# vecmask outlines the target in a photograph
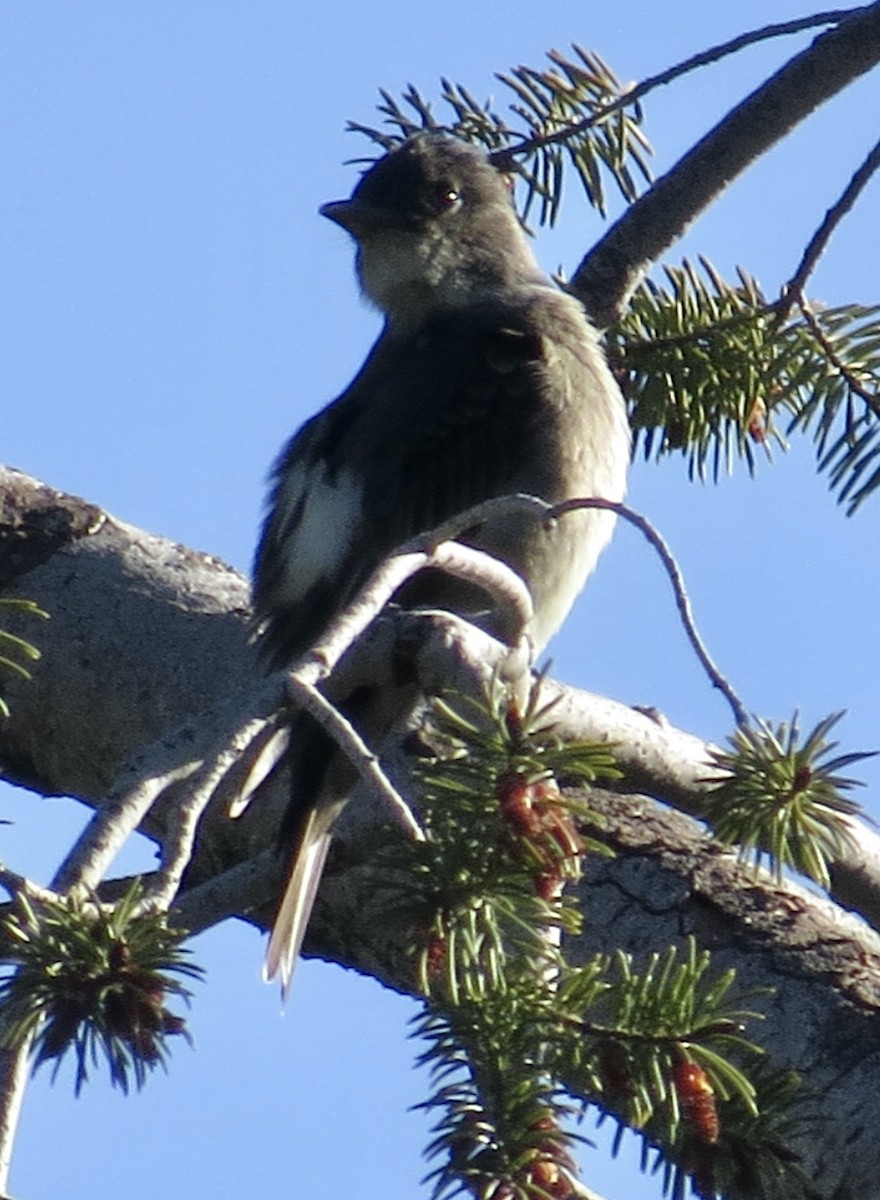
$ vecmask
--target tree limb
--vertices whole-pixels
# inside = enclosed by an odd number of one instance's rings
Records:
[[[18,472],[0,468],[0,548],[12,542],[16,552],[0,556],[9,594],[35,595],[53,617],[39,626],[43,655],[32,680],[7,684],[13,713],[0,729],[0,770],[5,777],[46,795],[67,794],[102,809],[148,774],[157,777],[182,770],[224,744],[253,708],[261,677],[248,636],[247,584],[224,564],[128,526],[73,497],[61,495]],[[699,817],[714,767],[704,742],[630,707],[547,681],[548,695],[559,695],[553,718],[565,736],[612,742],[624,777],[623,790],[642,791]],[[473,628],[435,614],[428,628],[417,614],[378,626],[364,652],[368,667],[353,660],[345,670],[373,672],[405,643],[424,690],[473,689],[495,669],[507,649]],[[228,821],[229,794],[220,789],[207,813],[201,858],[191,870],[193,884],[269,847],[286,800],[286,784],[275,777],[260,789],[259,811]],[[880,851],[873,831],[859,825],[858,844],[833,870],[843,903],[854,904],[880,926]],[[163,840],[169,836],[178,794],[173,788],[143,820],[144,831]],[[46,529],[67,531],[46,556]],[[13,617],[17,631],[33,636],[24,613]],[[21,563],[35,564],[11,581]]]
[[[53,617],[38,628],[43,657],[31,682],[10,683],[11,717],[0,726],[0,758],[5,774],[49,794],[74,794],[96,808],[106,803],[124,776],[195,761],[231,731],[261,680],[247,636],[246,584],[221,563],[136,530],[74,498],[61,495],[16,472],[0,472],[1,535],[8,593],[35,598]],[[691,933],[717,953],[719,967],[735,964],[743,983],[777,988],[763,1026],[751,1031],[779,1058],[808,1074],[817,1091],[811,1105],[822,1112],[821,1134],[792,1144],[809,1165],[814,1197],[867,1196],[880,1169],[874,1126],[880,1117],[880,1093],[873,1080],[880,1012],[880,941],[866,925],[828,900],[791,884],[781,886],[738,865],[730,850],[711,841],[689,817],[664,810],[645,796],[605,793],[590,798],[603,808],[617,858],[594,862],[583,904],[589,915],[579,955],[617,947],[643,952]],[[383,889],[371,861],[376,844],[401,834],[388,825],[387,812],[366,796],[348,805],[310,929],[309,950],[370,972],[397,989],[411,990],[412,961],[405,949],[409,932],[376,920]],[[229,820],[227,799],[213,800],[201,823],[197,855],[188,872],[176,915],[197,929],[233,914],[265,928],[280,881],[281,863],[273,851],[275,831],[288,791],[276,771],[238,821]],[[547,681],[547,698],[560,697],[552,715],[560,732],[613,744],[628,787],[698,813],[712,773],[708,746],[642,712]],[[387,661],[391,647],[408,644],[420,686],[472,689],[508,651],[485,634],[451,617],[407,615],[380,623],[362,654]],[[144,818],[148,833],[160,840],[173,836],[174,790]],[[866,853],[856,873],[844,864],[878,910],[878,871]],[[382,758],[394,781],[405,780],[404,755],[390,753]],[[870,844],[870,831],[859,829],[860,853]],[[353,658],[340,663],[343,670],[361,670]]]
[[[853,11],[852,16],[818,38],[730,112],[641,197],[623,215],[585,257],[570,280],[570,290],[581,299],[597,325],[604,328],[617,321],[630,295],[648,270],[737,176],[824,102],[880,62],[880,2]]]

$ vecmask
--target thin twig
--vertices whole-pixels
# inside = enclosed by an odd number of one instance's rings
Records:
[[[287,678],[290,693],[296,704],[307,710],[321,725],[379,796],[386,801],[401,823],[415,841],[424,841],[424,834],[406,802],[393,785],[381,766],[378,758],[354,727],[332,703],[313,685],[298,678],[295,672]]]
[[[161,794],[172,784],[186,779],[194,773],[198,766],[198,762],[188,762],[160,775],[144,779],[134,788],[95,814],[56,873],[51,886],[59,892],[65,892],[77,886],[96,888],[119,850]]]
[[[378,570],[371,575],[356,597],[331,624],[319,640],[293,667],[300,679],[312,683],[317,683],[329,676],[344,653],[365,630],[402,583],[426,564],[428,557],[424,549],[409,551],[403,549],[388,558]]]
[[[632,106],[650,92],[694,70],[718,61],[751,45],[779,36],[789,35],[822,25],[836,24],[862,10],[858,9],[832,10],[793,20],[769,25],[741,34],[734,38],[698,53],[669,68],[648,77],[599,109],[589,117],[558,128],[550,132],[525,139],[490,155],[490,159],[502,166],[510,158],[523,156],[544,148],[574,138],[602,122],[620,109]]]
[[[167,912],[176,894],[185,870],[191,860],[199,822],[203,813],[215,795],[222,780],[272,719],[260,714],[254,716],[239,727],[231,738],[226,739],[218,753],[209,754],[183,799],[175,809],[163,842],[162,867],[152,876],[138,907]]]
[[[781,324],[793,306],[800,303],[807,280],[815,269],[837,227],[854,205],[859,196],[880,166],[880,141],[878,141],[853,175],[837,201],[827,211],[823,220],[808,244],[796,271],[782,290],[783,301],[777,314],[777,324]]]
[[[418,536],[397,549],[370,576],[354,600],[332,623],[321,638],[295,667],[298,678],[317,684],[332,672],[342,655],[364,631],[406,580],[426,567],[433,567],[480,584],[508,606],[514,617],[513,624],[525,624],[531,617],[531,599],[521,577],[499,560],[484,552],[452,541],[462,531],[497,516],[520,512],[541,517],[547,509],[544,502],[523,494],[516,494],[486,501],[474,506],[432,530]]]
[[[627,335],[626,343],[628,351],[637,353],[641,351],[648,354],[652,351],[685,348],[703,342],[707,336],[721,333],[741,327],[750,328],[758,320],[775,315],[778,311],[780,302],[773,300],[752,308],[742,308],[722,318],[714,319],[708,316],[701,324],[695,324],[683,332],[653,337],[639,337]]]
[[[433,549],[429,559],[429,565],[446,573],[478,586],[491,595],[495,609],[506,609],[507,619],[498,623],[513,631],[513,645],[517,644],[521,635],[527,630],[535,615],[531,595],[522,577],[505,563],[488,553],[455,541],[445,541]],[[518,495],[510,498],[512,502],[507,511],[523,511],[532,516],[537,515],[533,497]]]
[[[796,299],[797,304],[811,333],[829,362],[839,373],[846,382],[848,389],[862,398],[875,414],[880,415],[880,398],[877,393],[866,387],[853,372],[851,368],[838,354],[823,330],[812,308],[802,293]]]
[[[737,725],[743,726],[748,724],[748,715],[743,703],[729,682],[714,663],[697,628],[682,573],[675,558],[664,539],[647,519],[624,504],[599,498],[569,500],[548,508],[547,519],[556,519],[568,512],[583,509],[598,509],[611,511],[640,530],[659,555],[673,588],[677,607],[685,632],[700,662],[713,684],[724,696],[731,708]]]
[[[142,778],[131,788],[96,812],[57,872],[51,886],[60,892],[79,886],[96,889],[119,850],[160,797],[171,787],[201,772],[210,771],[216,759],[228,771],[235,761],[234,751],[224,754],[230,745],[241,748],[248,743],[241,736],[242,730],[258,728],[260,721],[270,718],[278,707],[281,694],[280,680],[273,678],[264,683],[251,703],[246,715],[233,735],[226,734],[197,758]],[[169,740],[166,733],[158,745],[163,746]]]

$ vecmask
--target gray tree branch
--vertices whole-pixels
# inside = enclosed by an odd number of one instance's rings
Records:
[[[247,635],[247,585],[224,564],[126,525],[86,502],[56,492],[15,471],[0,473],[0,565],[4,594],[34,597],[53,617],[35,629],[18,613],[14,632],[39,642],[44,653],[31,682],[7,681],[12,715],[0,728],[0,767],[6,777],[45,794],[70,794],[98,808],[129,782],[197,760],[237,727],[262,682]],[[880,942],[866,924],[823,897],[746,872],[689,817],[662,809],[650,796],[698,815],[711,771],[709,749],[701,740],[622,704],[547,682],[548,694],[559,694],[555,721],[564,734],[613,743],[629,794],[594,796],[605,811],[617,858],[594,863],[583,902],[589,918],[575,957],[618,947],[644,953],[693,933],[746,983],[777,988],[764,1025],[748,1032],[809,1077],[813,1107],[823,1113],[822,1134],[792,1145],[809,1167],[814,1196],[871,1195],[866,1183],[880,1173],[874,1124],[880,1116],[880,1090],[872,1086],[880,986]],[[310,929],[308,951],[367,971],[398,990],[413,990],[404,934],[376,920],[381,893],[371,862],[377,844],[397,835],[381,805],[364,794],[347,812]],[[202,818],[197,853],[178,904],[180,917],[195,930],[232,915],[266,928],[283,867],[272,847],[287,785],[277,774],[267,780],[238,821],[228,817],[228,798],[216,797]],[[380,621],[361,655],[373,668],[405,642],[422,687],[474,689],[507,651],[484,634],[448,616]],[[859,830],[861,862],[840,864],[843,874],[860,874],[872,905],[880,892],[869,830]],[[145,817],[144,828],[158,841],[174,836],[176,804],[173,788]],[[383,758],[393,780],[405,790],[405,757],[391,746]],[[342,670],[364,671],[355,654]]]
[[[619,318],[630,296],[647,271],[732,182],[740,174],[823,103],[880,62],[880,2],[857,9],[836,27],[820,36],[730,112],[641,197],[625,213],[583,259],[571,279],[570,289],[582,300],[598,327],[605,328]]]

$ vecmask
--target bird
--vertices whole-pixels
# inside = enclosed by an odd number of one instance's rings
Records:
[[[481,149],[445,133],[429,131],[409,135],[366,168],[349,198],[327,203],[319,211],[353,237],[356,272],[362,294],[385,317],[382,331],[349,387],[293,435],[273,467],[266,514],[255,557],[253,597],[258,638],[268,667],[288,667],[310,648],[382,561],[399,545],[485,500],[523,492],[551,503],[584,496],[622,501],[630,455],[630,434],[624,402],[595,330],[580,303],[542,272],[514,206],[512,182]],[[336,820],[345,802],[345,773],[329,769],[336,749],[312,718],[299,713],[292,725],[293,783],[280,841],[290,860],[288,879],[269,942],[263,976],[279,978],[286,995],[311,912]],[[459,540],[501,559],[523,579],[532,597],[534,616],[530,637],[538,653],[560,626],[613,533],[611,511],[577,511],[548,526],[518,513],[497,514],[462,533]],[[493,631],[490,597],[475,587],[430,570],[414,577],[394,599],[405,607],[428,605],[480,621]],[[354,697],[344,710],[356,721],[364,706]]]

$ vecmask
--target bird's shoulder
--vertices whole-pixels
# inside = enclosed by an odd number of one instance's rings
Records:
[[[411,335],[413,342],[429,354],[455,353],[465,347],[472,351],[471,365],[502,374],[521,368],[538,366],[559,348],[591,347],[595,345],[595,335],[580,304],[546,281],[492,293],[463,306],[452,306],[436,313]]]
[[[424,425],[432,419],[466,419],[469,413],[482,414],[498,403],[533,394],[548,383],[561,358],[571,359],[575,370],[597,353],[596,337],[579,304],[547,283],[492,294],[466,304],[439,308],[414,328],[389,326],[347,392],[337,402],[355,421],[369,405],[371,422],[377,408],[392,410]]]

